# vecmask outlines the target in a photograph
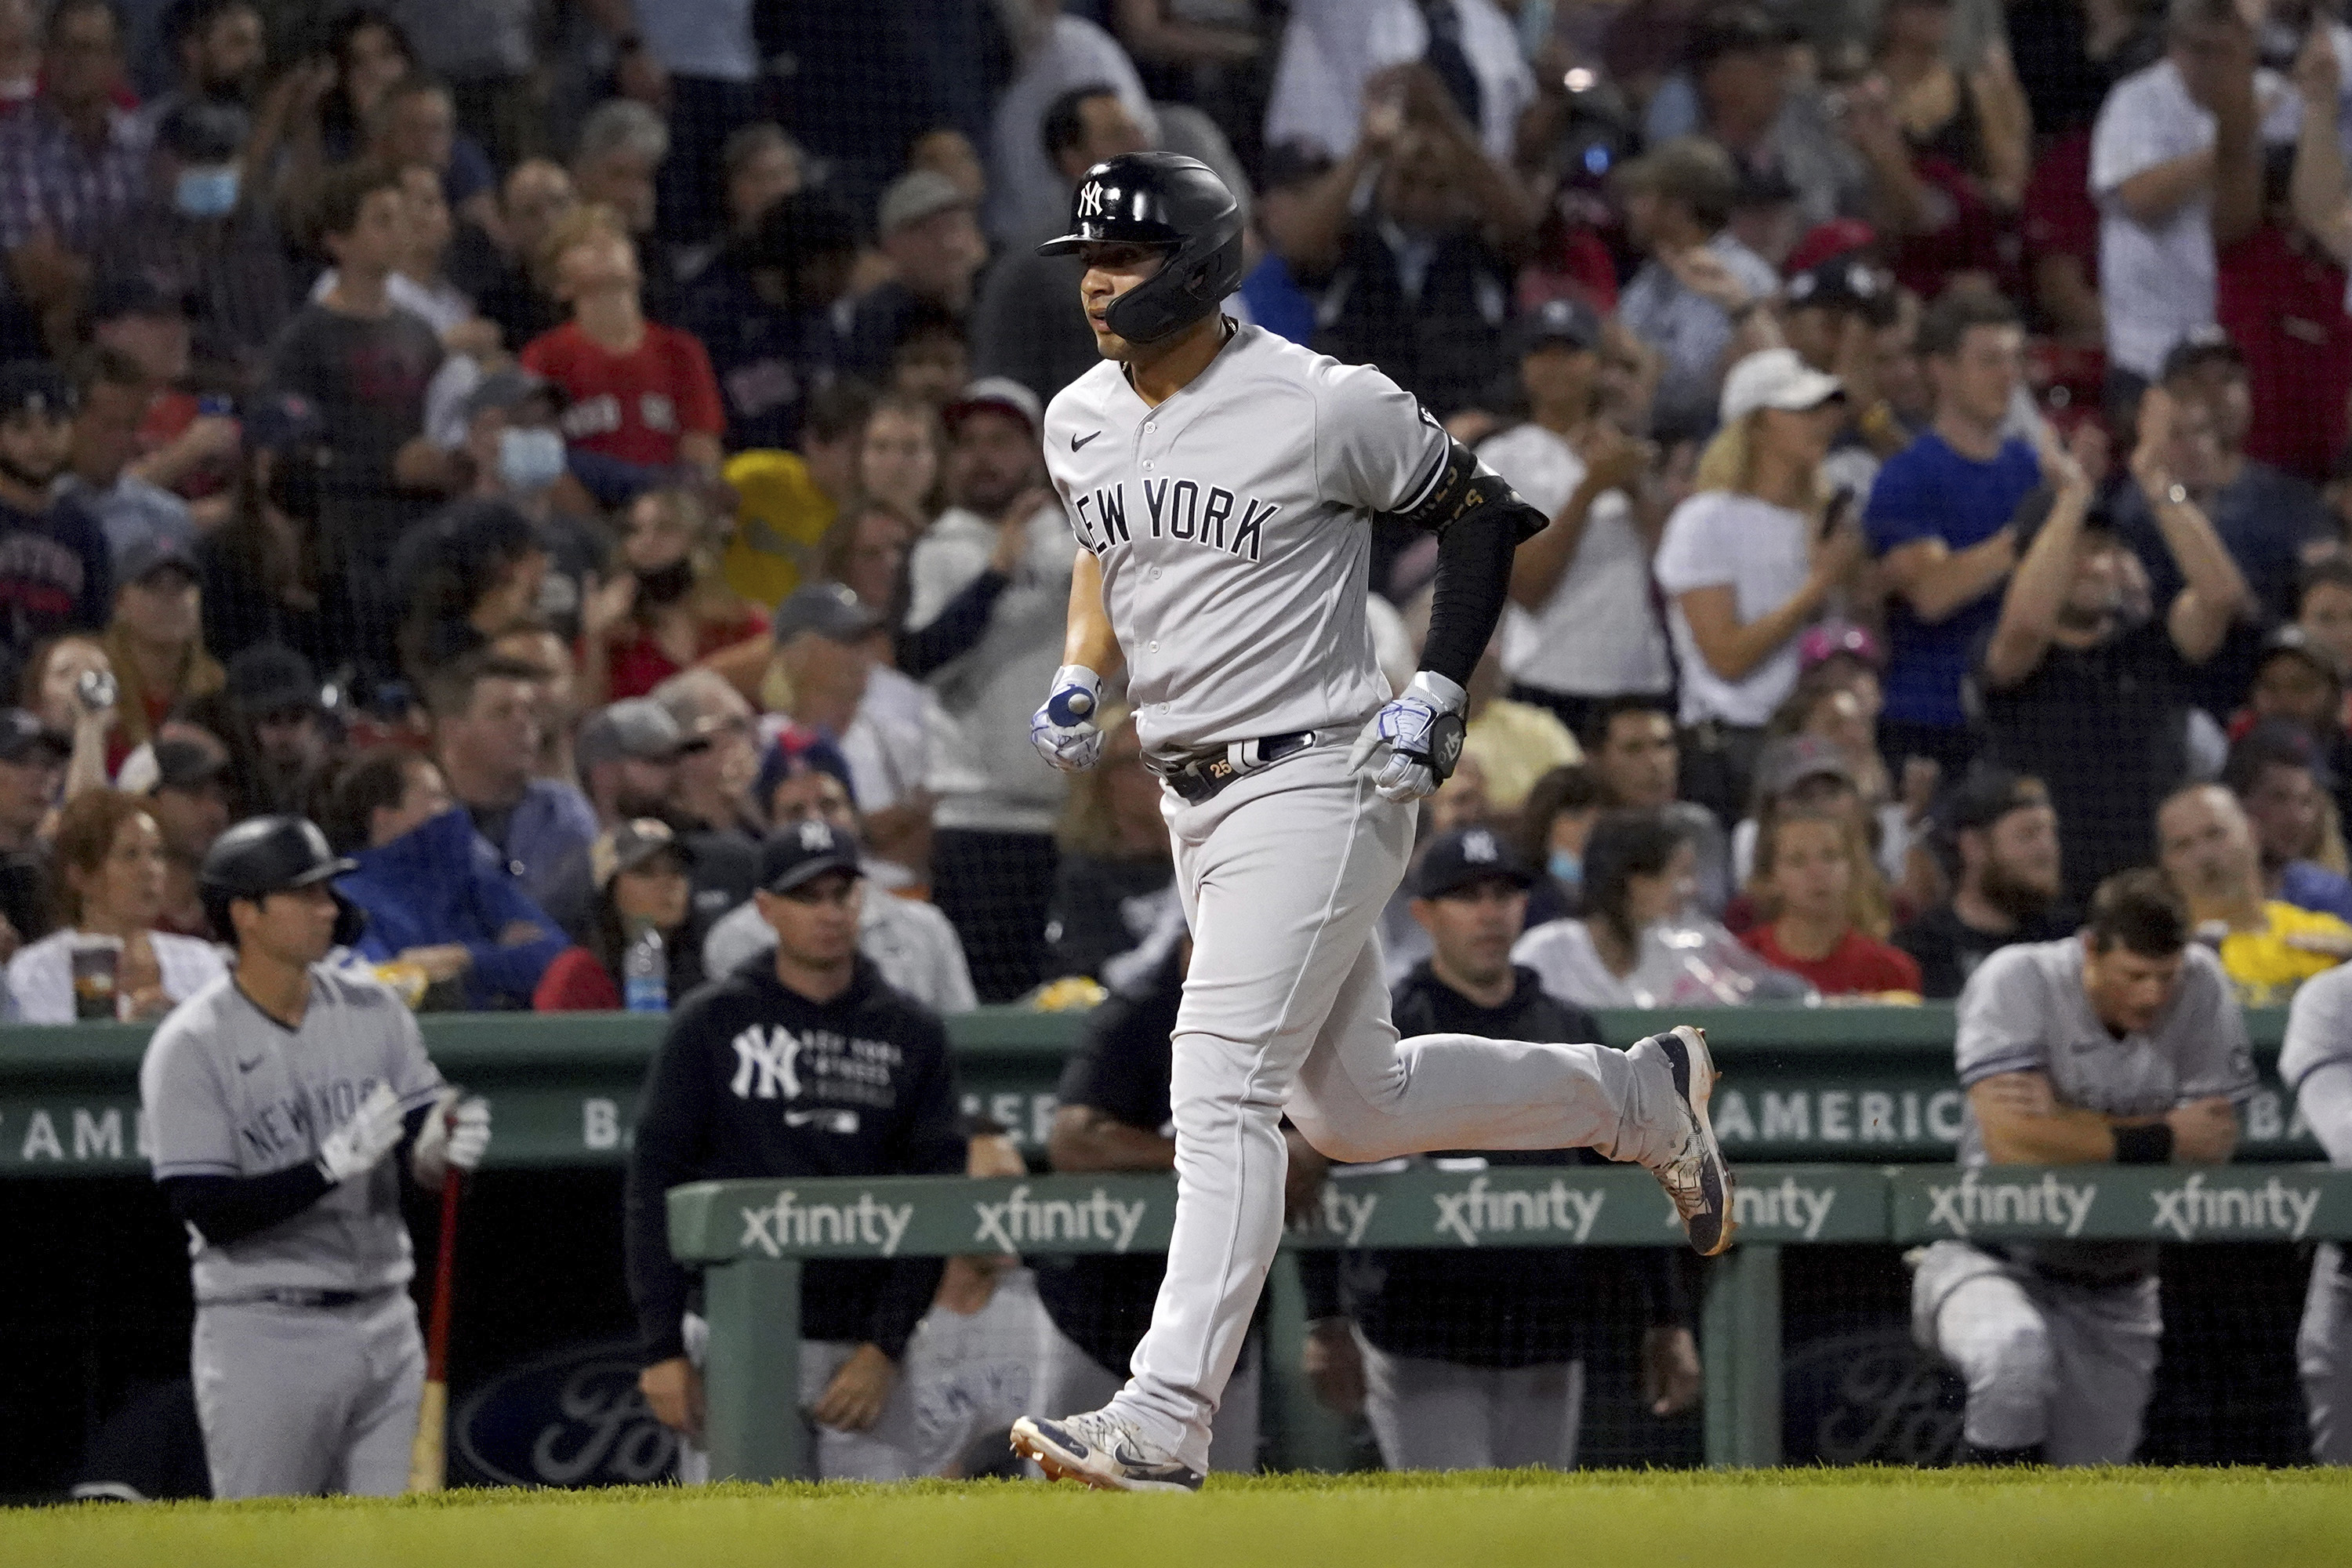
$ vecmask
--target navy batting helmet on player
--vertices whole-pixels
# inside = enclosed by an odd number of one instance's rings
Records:
[[[1195,159],[1161,152],[1117,155],[1087,170],[1074,193],[1070,232],[1038,246],[1040,255],[1069,254],[1088,244],[1148,246],[1171,251],[1160,271],[1115,300],[1105,314],[1111,331],[1131,342],[1149,343],[1169,336],[1210,314],[1240,285],[1244,272],[1242,213],[1234,195],[1213,171]]]
[[[226,830],[207,852],[199,873],[199,889],[208,921],[224,939],[235,939],[228,908],[239,899],[257,901],[269,893],[303,889],[357,869],[356,861],[334,855],[321,829],[302,816],[286,815],[250,818]],[[339,914],[333,940],[339,946],[350,946],[362,931],[366,917],[357,905],[335,892]]]

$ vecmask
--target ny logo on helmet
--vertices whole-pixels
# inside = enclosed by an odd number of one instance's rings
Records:
[[[1102,190],[1099,183],[1089,181],[1081,190],[1078,196],[1077,212],[1080,218],[1099,216],[1103,210]]]
[[[800,823],[798,831],[800,846],[803,851],[815,852],[829,851],[835,847],[834,837],[828,826],[820,820],[811,819]]]

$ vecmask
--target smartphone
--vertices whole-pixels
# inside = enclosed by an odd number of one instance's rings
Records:
[[[1840,486],[1823,510],[1819,534],[1820,539],[1826,541],[1852,518],[1856,503],[1855,494],[1852,487]]]

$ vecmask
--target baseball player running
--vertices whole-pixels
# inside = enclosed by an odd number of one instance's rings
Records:
[[[2238,1135],[2234,1106],[2255,1083],[2242,1014],[2217,958],[2190,942],[2188,911],[2158,872],[2144,868],[2111,876],[2094,894],[2088,922],[2077,937],[2007,947],[1984,961],[1958,1002],[1957,1069],[1968,1097],[1959,1152],[1964,1166],[2226,1163]],[[1968,1458],[1978,1463],[2125,1464],[2137,1448],[2161,1337],[2156,1245],[2131,1241],[2072,1241],[2027,1245],[1945,1240],[1927,1247],[1914,1279],[1914,1333],[1952,1363],[1969,1387],[1962,1432]]]
[[[2278,1067],[2282,1079],[2296,1095],[2298,1110],[2335,1166],[2352,1167],[2352,967],[2345,965],[2306,982],[2294,993]],[[2352,1464],[2352,1270],[2347,1270],[2347,1247],[2333,1241],[2319,1244],[2314,1258],[2296,1346],[2298,1368],[2305,1399],[2315,1461],[2324,1464]]]
[[[401,1172],[437,1191],[450,1168],[474,1170],[489,1142],[488,1107],[446,1088],[425,1052],[415,1019],[393,993],[365,977],[320,963],[356,936],[361,915],[331,886],[353,863],[334,857],[319,827],[297,816],[270,816],[237,824],[215,841],[200,871],[201,892],[214,929],[235,935],[236,968],[179,1005],[158,1027],[144,1056],[140,1084],[157,1182],[189,1233],[196,1313],[190,1360],[215,1496],[400,1493],[406,1480],[425,1363],[415,1308],[405,1289],[414,1268],[401,1209]]]
[[[1514,548],[1546,523],[1383,374],[1312,353],[1218,311],[1242,274],[1241,219],[1233,196],[1203,164],[1145,153],[1093,167],[1074,193],[1072,231],[1043,248],[1082,258],[1081,298],[1105,361],[1055,397],[1043,432],[1049,468],[1079,542],[1061,668],[1031,733],[1049,763],[1072,772],[1095,763],[1105,679],[1123,664],[1148,761],[1159,775],[1194,955],[1176,1023],[1171,1082],[1180,1195],[1167,1272],[1127,1385],[1098,1412],[1015,1424],[1014,1446],[1051,1475],[1113,1489],[1191,1489],[1202,1481],[1213,1417],[1280,1235],[1285,1157],[1282,1113],[1331,1159],[1362,1162],[1435,1149],[1589,1147],[1657,1173],[1703,1254],[1730,1240],[1730,1180],[1706,1116],[1715,1074],[1700,1035],[1687,1027],[1617,1050],[1435,1035],[1401,1043],[1391,1024],[1374,926],[1405,868],[1417,800],[1434,792],[1459,757],[1467,681],[1504,605]],[[1379,673],[1365,616],[1370,518],[1383,514],[1437,535],[1440,563],[1423,668],[1394,700]]]

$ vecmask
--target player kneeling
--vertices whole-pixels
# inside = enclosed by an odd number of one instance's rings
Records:
[[[2233,1102],[2252,1091],[2254,1079],[2242,1018],[2217,958],[2190,942],[2187,910],[2158,872],[2143,868],[2113,876],[2098,888],[2080,936],[2007,948],[1990,956],[1970,979],[1958,1005],[1957,1065],[1969,1101],[1959,1144],[1962,1165],[2226,1163],[2238,1135]],[[2124,1464],[2135,1455],[2152,1384],[2161,1330],[2155,1244],[2137,1241],[2074,1241],[2030,1244],[1941,1241],[1926,1249],[1914,1281],[1914,1329],[1922,1344],[1947,1356],[1969,1384],[1963,1434],[1969,1457],[1982,1463]]]

